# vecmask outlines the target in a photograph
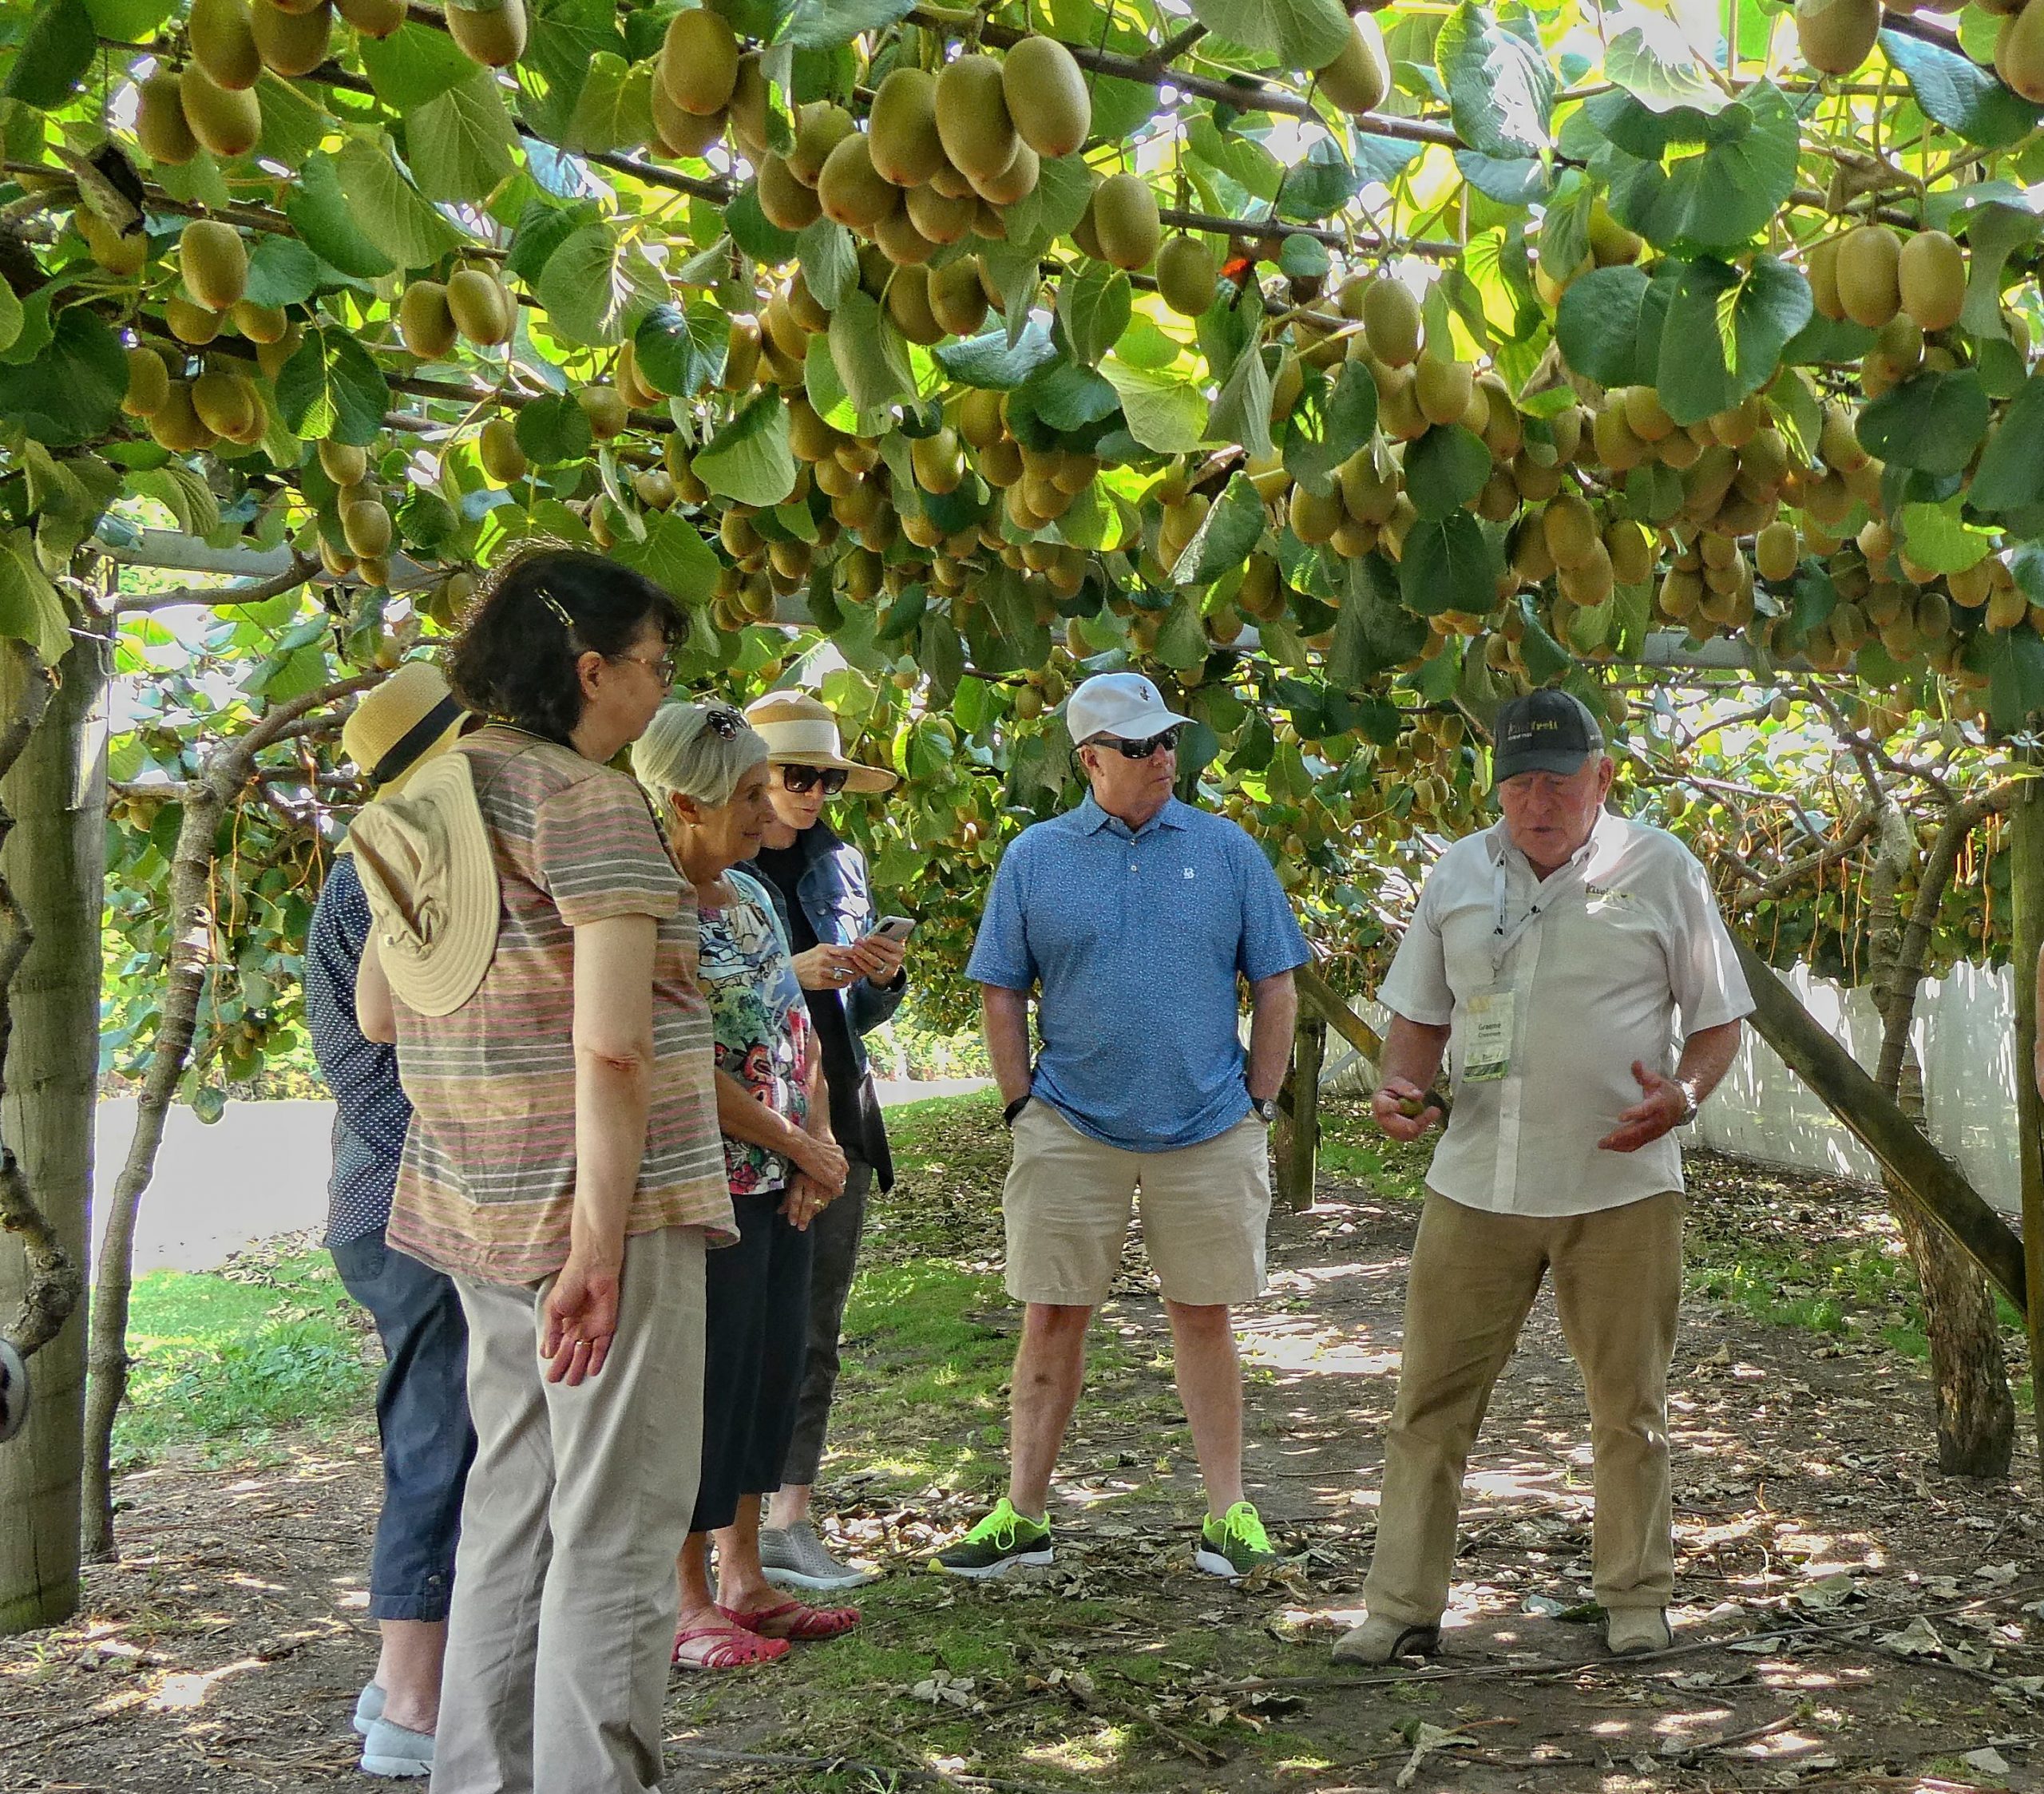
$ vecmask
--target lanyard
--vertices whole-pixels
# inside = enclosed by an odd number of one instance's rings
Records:
[[[1541,918],[1543,906],[1537,901],[1508,929],[1507,924],[1507,870],[1502,854],[1494,865],[1494,905],[1495,922],[1491,948],[1494,984],[1500,979],[1504,962],[1529,929]]]

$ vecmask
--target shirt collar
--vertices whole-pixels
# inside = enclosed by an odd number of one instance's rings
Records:
[[[1126,824],[1101,809],[1089,790],[1079,806],[1072,814],[1083,833],[1096,834],[1111,824],[1128,838],[1138,838],[1154,829],[1164,826],[1179,830],[1186,828],[1185,806],[1175,796],[1168,798],[1158,813],[1137,830],[1129,830]]]

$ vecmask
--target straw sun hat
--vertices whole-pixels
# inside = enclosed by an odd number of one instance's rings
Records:
[[[849,759],[842,752],[837,719],[826,705],[805,692],[774,691],[754,701],[744,711],[746,721],[767,743],[769,762],[846,770],[846,791],[856,794],[877,794],[891,790],[900,781],[896,773]]]
[[[469,717],[438,669],[426,661],[410,661],[396,668],[389,678],[363,695],[342,727],[343,751],[375,790],[386,794],[396,790],[422,762],[455,740]]]

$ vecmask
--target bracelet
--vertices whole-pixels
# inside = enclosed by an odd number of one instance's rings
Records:
[[[1026,1092],[1005,1106],[1003,1113],[1004,1125],[1012,1131],[1016,1118],[1023,1109],[1032,1099],[1032,1092]]]

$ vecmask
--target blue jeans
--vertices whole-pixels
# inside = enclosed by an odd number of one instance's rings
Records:
[[[467,1327],[452,1280],[386,1244],[382,1230],[361,1239],[330,1244],[329,1250],[346,1289],[372,1316],[387,1360],[378,1392],[377,1412],[384,1477],[384,1499],[376,1529],[371,1563],[369,1613],[377,1619],[442,1622],[448,1617],[465,1483],[476,1447],[466,1396]]]

